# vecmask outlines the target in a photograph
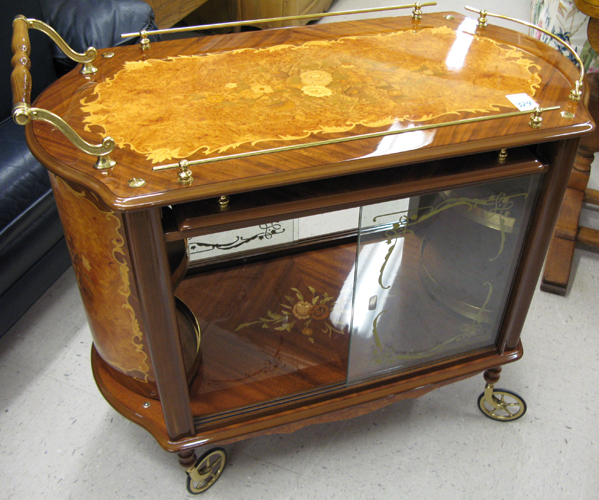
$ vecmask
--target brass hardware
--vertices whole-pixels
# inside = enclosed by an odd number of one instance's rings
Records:
[[[225,451],[221,447],[208,452],[198,459],[194,466],[186,469],[188,475],[187,482],[188,491],[193,494],[198,494],[204,492],[216,482],[222,473],[226,464],[227,458]]]
[[[569,111],[563,111],[560,113],[563,118],[568,119],[572,119],[576,116],[575,115],[573,112]]]
[[[178,311],[184,315],[192,326],[195,333],[196,343],[196,354],[198,354],[200,350],[201,346],[201,328],[198,320],[196,316],[182,300],[175,296],[176,307]],[[183,240],[185,241],[186,252],[188,252],[188,244],[187,240]]]
[[[178,175],[178,182],[185,184],[189,184],[193,181],[192,172],[188,169],[189,161],[187,160],[182,160],[177,164],[180,168]]]
[[[150,408],[151,404],[150,402],[144,402],[143,404],[143,408],[145,409]]]
[[[419,20],[421,19],[423,14],[422,11],[421,6],[422,8],[422,3],[420,2],[416,2],[414,6],[414,9],[412,14],[412,18],[415,20]]]
[[[581,100],[582,96],[582,78],[581,76],[581,80],[575,82],[575,87],[571,92],[569,97],[571,101],[577,102]],[[581,62],[579,59],[579,64],[581,64],[581,68],[583,67]]]
[[[224,211],[224,210],[228,209],[230,203],[230,199],[229,196],[225,196],[225,195],[220,197],[218,202],[220,210]]]
[[[447,20],[451,20],[450,21],[455,19],[455,16],[451,15],[447,14],[449,15],[442,16]]]
[[[502,389],[494,390],[494,384],[487,383],[484,391],[480,396],[478,400],[479,409],[488,417],[500,421],[512,421],[521,417],[525,414],[527,407],[525,402],[521,397],[514,393]]]
[[[575,83],[575,87],[570,91],[569,100],[577,102],[581,100],[583,81],[585,74],[584,66],[581,59],[571,45],[570,45],[554,34],[534,24],[516,18],[490,13],[485,10],[480,10],[467,6],[464,9],[479,14],[479,27],[484,27],[487,25],[487,21],[486,17],[489,16],[518,23],[541,32],[547,35],[562,45],[572,54],[579,66],[580,70],[580,77]]]
[[[102,55],[103,58],[111,58],[115,56],[114,52],[104,52]]]
[[[380,12],[403,9],[412,8],[416,9],[419,4],[420,7],[435,6],[437,2],[428,2],[422,3],[418,2],[413,4],[373,8],[334,12],[309,14],[302,15],[250,20],[222,23],[173,28],[159,30],[145,31],[146,35],[161,35],[165,34],[204,30],[245,26],[275,22],[312,19],[317,19],[336,16]],[[129,33],[121,34],[121,38],[128,38],[142,36],[142,32]]]
[[[105,170],[113,168],[117,163],[107,155],[103,156],[98,156],[94,166],[97,170]],[[79,148],[85,152],[88,152],[82,149],[84,148]],[[113,139],[108,137],[104,139]],[[114,148],[114,141],[113,143],[112,142]]]
[[[18,16],[14,19],[23,19],[27,24],[28,28],[36,29],[43,32],[53,40],[63,52],[68,57],[78,63],[83,63],[83,66],[80,72],[85,75],[97,73],[97,68],[93,66],[92,62],[95,58],[97,54],[97,50],[93,47],[89,47],[85,53],[79,53],[74,51],[54,29],[42,21],[22,16]]]
[[[31,120],[37,120],[46,122],[55,126],[72,143],[80,150],[87,154],[99,156],[94,166],[97,169],[102,170],[112,168],[117,163],[108,156],[114,149],[115,143],[111,137],[105,137],[100,144],[91,144],[81,138],[73,128],[61,118],[52,112],[38,108],[32,108],[24,103],[19,103],[13,107],[13,118],[16,123],[20,125],[25,125]]]
[[[487,12],[486,10],[482,10],[479,12],[478,27],[483,28],[487,26],[488,25]]]
[[[529,124],[533,129],[537,129],[541,127],[542,125],[542,117],[541,115],[543,110],[541,108],[537,107],[531,115],[531,118]]]
[[[143,187],[146,183],[146,181],[142,178],[131,178],[128,184],[130,186],[128,187],[136,188]]]
[[[501,149],[498,156],[498,161],[500,164],[504,164],[507,160],[508,155],[507,150],[508,149]]]
[[[148,33],[146,30],[142,30],[140,33],[141,38],[140,42],[140,46],[143,51],[150,49],[150,41],[148,37]]]
[[[493,120],[518,116],[531,113],[528,111],[517,111],[506,113],[451,121],[438,124],[431,124],[418,126],[410,128],[371,133],[301,144],[280,147],[262,150],[190,161],[186,162],[187,167],[231,160],[284,152],[315,147],[368,139],[378,138],[405,133],[426,130]],[[172,163],[153,167],[152,170],[157,171],[168,170],[176,168],[180,168],[180,163]],[[540,112],[560,110],[560,106],[552,106],[554,107],[539,108]]]

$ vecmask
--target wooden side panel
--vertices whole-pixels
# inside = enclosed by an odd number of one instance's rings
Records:
[[[129,250],[126,242],[121,215],[109,209],[95,194],[51,174],[51,179],[65,234],[96,348],[101,357],[116,371],[144,382],[152,382],[155,378],[149,358],[146,338],[139,320],[140,315],[137,290],[132,276]]]

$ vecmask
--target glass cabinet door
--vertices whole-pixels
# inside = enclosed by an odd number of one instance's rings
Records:
[[[361,207],[360,213],[348,374],[348,384],[387,372],[404,369],[495,344],[525,233],[528,226],[538,187],[540,175],[533,175]]]
[[[185,277],[175,294],[190,308],[201,332],[202,365],[190,388],[193,415],[207,420],[293,402],[378,376],[484,348],[495,344],[541,176],[528,176],[395,200],[293,221],[291,242],[281,246],[274,238],[264,238],[257,253],[240,253],[244,245],[217,249],[234,253],[230,259],[211,262]],[[235,241],[228,235],[226,240],[221,232],[220,241]],[[262,228],[247,228],[247,235]]]

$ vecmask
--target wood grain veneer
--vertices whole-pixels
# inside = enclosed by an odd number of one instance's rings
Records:
[[[93,169],[94,159],[79,152],[48,124],[36,122],[27,126],[30,146],[39,159],[57,174],[96,191],[109,206],[121,210],[129,210],[155,205],[164,205],[298,182],[367,171],[386,165],[398,165],[424,161],[438,156],[454,156],[503,147],[512,147],[590,131],[590,120],[583,106],[579,106],[573,120],[563,119],[558,112],[546,113],[541,130],[531,131],[526,117],[437,129],[429,144],[404,146],[383,156],[375,154],[381,140],[369,140],[212,164],[193,168],[194,180],[191,185],[183,185],[177,181],[176,171],[152,172],[152,162],[126,145],[118,148],[112,155],[119,165],[109,171],[100,172]],[[123,47],[111,59],[98,58],[98,75],[86,79],[74,71],[49,88],[38,100],[37,105],[50,109],[69,121],[82,136],[91,142],[100,142],[103,135],[113,132],[85,123],[88,115],[82,109],[81,102],[95,103],[97,87],[113,80],[125,65],[144,65],[150,60],[165,60],[173,55],[184,56],[231,54],[236,50],[245,49],[251,53],[259,48],[269,55],[268,49],[277,46],[303,47],[307,43],[331,43],[343,37],[369,37],[422,30],[440,29],[457,30],[465,18],[458,15],[451,21],[438,14],[429,14],[415,28],[410,18],[396,18],[312,26],[155,43],[149,51],[143,52],[137,47]],[[473,39],[492,46],[512,45],[531,61],[535,78],[540,79],[542,91],[534,94],[541,106],[561,105],[564,110],[571,106],[568,96],[578,71],[567,59],[537,41],[491,25]],[[149,103],[129,125],[142,131],[152,119],[153,106]],[[427,95],[419,100],[406,100],[411,116],[426,116]],[[234,153],[281,145],[278,141],[264,141],[256,145],[240,145]],[[128,182],[135,176],[147,180],[142,188],[129,188]],[[461,110],[450,117],[462,118],[477,116],[478,111]],[[504,104],[492,103],[497,112],[514,110],[507,100]],[[455,78],[472,81],[467,69],[455,71]],[[357,133],[385,129],[386,125],[378,128],[359,126],[350,132]],[[170,78],[165,74],[163,78],[155,77],[152,84],[158,88]],[[213,156],[200,151],[187,156],[188,160]],[[334,138],[338,133],[323,132],[313,138]],[[171,99],[193,99],[193,95],[177,97],[175,85]],[[198,77],[198,92],[203,88],[201,72]],[[403,126],[420,123],[409,119]],[[483,67],[477,70],[484,74],[488,69]],[[320,99],[306,95],[305,100]],[[446,116],[435,119],[444,122]]]
[[[118,146],[112,154],[118,165],[104,172],[93,169],[94,158],[82,154],[48,123],[29,122],[25,132],[32,152],[50,171],[96,345],[92,353],[94,376],[103,395],[123,415],[146,428],[166,450],[180,453],[181,464],[191,464],[190,449],[209,443],[228,442],[263,433],[291,431],[307,424],[358,415],[402,398],[419,396],[435,388],[485,371],[487,380],[497,380],[500,366],[522,357],[520,337],[580,139],[594,128],[584,102],[572,103],[568,96],[580,72],[561,54],[524,35],[493,26],[481,29],[459,14],[426,14],[420,22],[404,17],[259,31],[153,43],[148,52],[132,45],[114,49],[114,56],[97,58],[98,74],[84,77],[75,70],[48,88],[34,104],[62,116],[85,139],[94,143],[113,133]],[[472,261],[468,236],[444,255],[442,245],[426,248],[427,235],[418,233],[406,247],[399,281],[413,286],[392,291],[399,304],[418,311],[430,332],[438,329],[438,336],[412,338],[419,352],[437,352],[432,340],[451,347],[442,355],[371,378],[346,379],[349,359],[349,308],[333,321],[321,297],[344,294],[342,286],[354,265],[356,243],[347,239],[314,246],[281,247],[275,252],[204,267],[198,275],[187,273],[185,237],[397,199],[463,189],[474,192],[494,181],[524,182],[534,179],[525,191],[529,198],[518,236],[510,241],[506,231],[494,235],[494,245],[512,252],[496,262],[505,272],[501,301],[492,302],[494,327],[471,343],[450,332],[461,326],[452,310],[427,289],[421,271],[423,257],[436,277],[451,259],[466,258],[442,277],[457,280]],[[195,160],[317,140],[514,111],[506,92],[527,92],[541,107],[560,106],[560,112],[545,112],[541,128],[531,129],[528,116],[449,126],[390,138],[365,140],[194,166],[192,183],[179,183],[176,170],[154,171],[152,167],[164,161]],[[185,302],[198,320],[203,337],[202,362],[193,381],[189,371],[198,361],[186,355],[189,343],[182,341],[175,296]],[[153,373],[158,400],[121,379],[125,376],[142,380]],[[279,331],[269,327],[283,303],[296,313],[294,323],[278,321]],[[458,219],[446,216],[438,241],[449,238]],[[231,204],[223,210],[216,201],[222,194],[231,196]],[[284,301],[286,289],[309,296]],[[143,187],[129,187],[131,178],[144,178]],[[460,87],[460,96],[452,95],[448,79]],[[473,298],[457,288],[454,295],[463,301]],[[399,323],[395,310],[384,319]],[[507,148],[506,160],[497,154]]]

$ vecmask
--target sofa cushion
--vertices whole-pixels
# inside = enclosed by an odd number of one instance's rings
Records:
[[[64,238],[63,232],[53,194],[51,190],[37,200],[6,227],[0,233],[0,296],[7,290],[41,259],[52,248]]]
[[[82,53],[86,51],[88,47],[104,48],[137,43],[135,38],[122,39],[120,35],[126,33],[157,29],[154,19],[153,9],[145,2],[141,0],[104,0],[97,2],[74,0],[40,0],[44,21],[55,29],[73,50]],[[53,53],[59,73],[63,73],[75,67],[76,63],[63,54],[59,47],[53,47]]]
[[[0,235],[6,227],[40,198],[51,191],[47,170],[31,155],[25,139],[25,128],[12,122],[12,118],[6,118],[0,125],[0,151],[2,151],[2,161],[0,161],[0,184],[2,192],[0,199]]]

